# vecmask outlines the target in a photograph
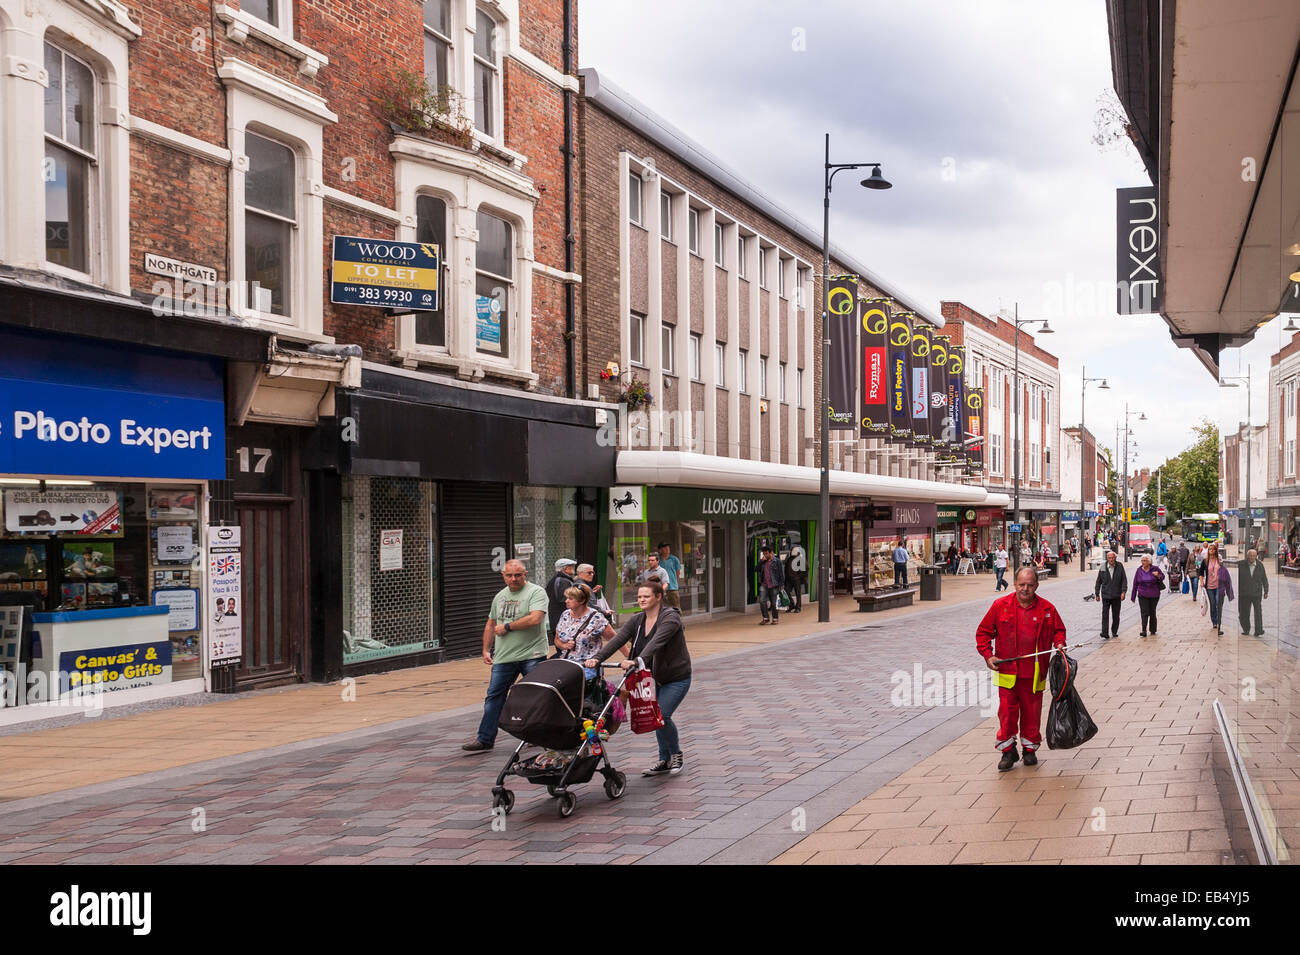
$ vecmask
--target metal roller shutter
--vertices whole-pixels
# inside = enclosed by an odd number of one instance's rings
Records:
[[[492,598],[504,585],[499,567],[494,570],[494,548],[502,548],[501,553],[510,553],[510,522],[508,485],[454,482],[443,482],[440,529],[442,549],[443,638],[447,659],[477,656],[481,653],[483,628],[490,610]]]

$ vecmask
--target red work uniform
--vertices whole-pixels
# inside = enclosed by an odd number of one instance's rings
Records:
[[[1016,593],[996,599],[978,627],[976,636],[977,650],[987,660],[993,657],[1003,660],[1066,645],[1066,630],[1058,611],[1051,603],[1038,596],[1028,608],[1020,607]],[[1042,694],[1047,685],[1046,675],[1049,655],[1038,656],[999,664],[997,678],[999,689],[999,727],[996,747],[1002,751],[1014,745],[1018,733],[1026,750],[1035,750],[1042,744],[1041,728]]]

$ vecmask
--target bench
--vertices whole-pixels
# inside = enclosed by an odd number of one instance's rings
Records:
[[[853,596],[859,606],[859,612],[876,612],[904,606],[912,606],[914,596],[918,593],[918,588],[906,588],[904,589],[871,592]]]
[[[1283,566],[1279,569],[1282,576],[1300,578],[1300,567]]]
[[[1041,576],[1054,577],[1059,577],[1059,560],[1045,561],[1043,569],[1040,572]]]

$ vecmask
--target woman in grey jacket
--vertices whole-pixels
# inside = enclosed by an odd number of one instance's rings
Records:
[[[637,600],[642,612],[632,616],[596,656],[586,661],[585,666],[596,667],[631,639],[630,659],[621,664],[625,670],[632,668],[639,657],[654,676],[657,698],[665,725],[656,731],[660,760],[642,775],[680,774],[684,765],[677,729],[671,717],[689,690],[691,681],[691,663],[679,611],[663,603],[664,587],[657,581],[649,581],[638,586]]]

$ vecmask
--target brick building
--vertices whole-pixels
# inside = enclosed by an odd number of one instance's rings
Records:
[[[124,437],[100,443],[93,419],[80,428],[84,460],[47,454],[6,429],[0,436],[0,470],[23,496],[4,499],[12,523],[66,486],[122,519],[88,522],[77,536],[8,527],[6,543],[40,552],[14,571],[41,628],[56,609],[113,611],[112,623],[58,620],[54,641],[143,640],[175,661],[145,692],[262,685],[478,653],[484,616],[505,554],[526,558],[532,579],[545,580],[556,557],[595,553],[596,489],[613,483],[614,452],[597,441],[596,402],[583,400],[576,370],[578,290],[573,137],[576,83],[576,0],[398,0],[386,6],[318,0],[246,0],[242,2],[0,1],[0,153],[0,332],[15,413],[25,389],[58,407],[160,414],[185,441],[143,459]],[[399,294],[378,306],[330,302],[334,236],[437,244],[436,305]],[[210,524],[241,528],[244,591],[215,615]],[[70,579],[64,560],[84,543],[116,572],[94,581]],[[60,354],[35,381],[31,356]],[[114,400],[99,403],[83,390],[94,387]]]
[[[634,381],[648,389],[654,401],[617,419],[619,494],[636,503],[637,520],[611,515],[609,574],[622,605],[630,608],[637,573],[648,550],[664,542],[683,561],[679,597],[685,612],[743,609],[757,601],[754,568],[760,546],[771,543],[783,557],[804,548],[812,559],[818,488],[819,325],[821,234],[763,196],[761,191],[596,71],[584,69],[580,128],[583,308],[580,374],[607,401],[618,401]],[[904,537],[916,561],[930,560],[936,526],[936,504],[985,504],[985,490],[943,481],[934,453],[875,438],[861,438],[857,426],[832,432],[832,560],[836,588],[846,591],[866,586],[871,559],[888,543]],[[944,321],[838,248],[832,250],[831,273],[856,275],[858,300],[883,302],[892,314],[909,313],[920,327],[941,330]],[[879,519],[868,532],[863,511],[872,504],[889,505],[893,520]]]
[[[1292,550],[1300,550],[1300,482],[1297,478],[1297,447],[1300,443],[1300,419],[1297,415],[1297,393],[1300,388],[1300,333],[1295,333],[1271,356],[1268,380],[1268,421],[1266,446],[1266,501],[1268,512],[1268,541],[1270,553],[1275,553],[1280,545]],[[1257,491],[1256,498],[1265,497]]]
[[[1024,536],[1035,549],[1045,540],[1054,551],[1061,545],[1062,502],[1059,403],[1060,380],[1058,358],[1041,347],[1033,334],[1022,328],[1018,334],[1014,317],[1006,313],[988,317],[959,302],[942,302],[941,307],[947,333],[955,344],[966,345],[968,382],[985,390],[985,487],[991,491],[1014,494],[1017,403],[1015,397],[1016,344],[1018,339],[1020,394],[1018,407],[1020,434],[1019,501]],[[1000,518],[989,529],[988,538],[1011,543],[1012,538]]]

